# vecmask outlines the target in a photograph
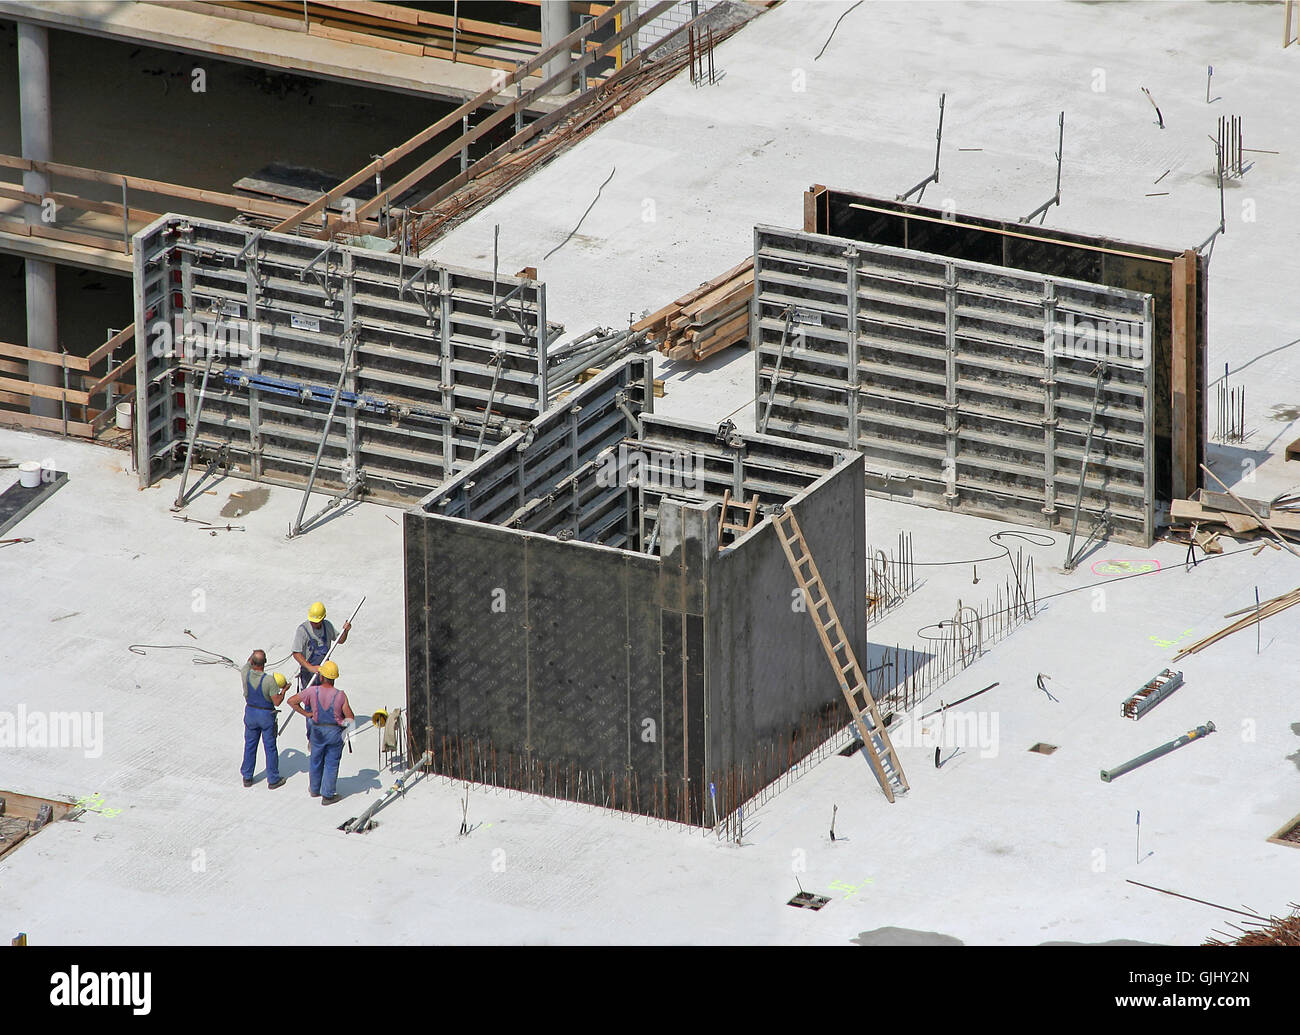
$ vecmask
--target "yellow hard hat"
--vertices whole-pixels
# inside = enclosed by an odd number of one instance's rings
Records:
[[[339,674],[338,665],[331,660],[326,660],[320,665],[319,670],[320,676],[324,679],[334,680],[338,678]]]
[[[385,709],[379,709],[372,714],[372,723],[377,727],[381,728],[385,726],[387,720],[388,714]]]
[[[278,672],[273,672],[273,678],[276,684],[279,688],[283,689],[288,685],[288,681],[282,673]]]
[[[318,601],[310,604],[308,615],[309,620],[314,623],[322,621],[326,615],[326,609],[322,602]]]

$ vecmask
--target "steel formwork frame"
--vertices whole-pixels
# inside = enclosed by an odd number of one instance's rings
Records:
[[[140,482],[146,486],[189,460],[185,444],[194,430],[200,451],[223,449],[256,480],[346,493],[360,488],[380,501],[407,502],[417,499],[546,409],[580,371],[617,353],[627,343],[611,335],[552,359],[546,351],[564,329],[546,321],[545,285],[535,281],[205,220],[167,215],[135,237],[137,351],[137,457]],[[202,374],[216,356],[203,405],[198,398]]]
[[[857,449],[866,456],[868,492],[1050,527],[1072,513],[1077,503],[1099,363],[1105,364],[1081,510],[1100,520],[1104,514],[1117,538],[1149,544],[1154,532],[1151,347],[1153,318],[1152,296],[1073,280],[818,234],[761,226],[755,229],[755,291],[751,335],[755,350],[756,419],[777,435]]]
[[[823,560],[829,589],[841,602],[853,649],[865,651],[865,503],[861,458],[847,451],[683,422],[653,414],[653,360],[634,356],[610,368],[405,512],[408,703],[412,751],[431,752],[435,770],[445,775],[706,826],[730,814],[846,724],[848,717],[814,625],[790,597],[796,586],[769,510],[751,526],[723,529],[718,503],[735,488],[805,515],[811,549]],[[699,455],[689,484],[664,484],[655,478],[662,456]]]

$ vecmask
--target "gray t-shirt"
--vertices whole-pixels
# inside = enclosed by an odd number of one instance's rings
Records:
[[[310,623],[304,622],[296,630],[292,645],[292,652],[302,654],[304,658],[310,659],[310,646],[314,637],[319,643],[322,636],[326,649],[332,644],[337,635],[335,628],[330,621],[327,619],[322,621],[319,633],[312,629]]]
[[[248,689],[250,684],[257,690],[259,678],[261,679],[260,689],[266,705],[273,705],[273,694],[279,691],[271,672],[256,672],[247,661],[241,670],[241,684],[246,702],[248,701]],[[260,702],[255,702],[255,706],[260,706]]]

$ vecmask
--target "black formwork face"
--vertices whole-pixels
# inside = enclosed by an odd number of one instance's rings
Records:
[[[773,527],[756,511],[752,528],[721,530],[721,496],[794,504],[810,517],[808,541],[818,552],[856,650],[865,650],[863,498],[861,459],[795,442],[757,436],[720,440],[717,430],[641,412],[633,428],[630,410],[649,402],[649,362],[631,359],[575,395],[567,409],[551,411],[405,514],[408,686],[413,750],[431,752],[436,770],[446,775],[690,823],[712,822],[715,786],[723,816],[812,748],[809,718],[833,704],[839,691],[810,617],[789,612],[794,580]],[[606,480],[610,471],[641,474],[683,452],[699,455],[688,483],[638,482],[627,492]],[[747,507],[733,508],[729,522],[739,522]],[[624,462],[639,449],[647,464]],[[583,541],[603,536],[619,544]]]
[[[1158,497],[1166,500],[1188,492],[1200,481],[1196,465],[1203,462],[1206,430],[1207,262],[1202,255],[1034,225],[947,212],[850,191],[815,187],[805,197],[805,231],[1099,285],[1152,296],[1151,395],[1153,458],[1152,471]]]

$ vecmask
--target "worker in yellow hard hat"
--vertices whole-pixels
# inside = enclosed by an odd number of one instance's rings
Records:
[[[334,685],[340,673],[337,664],[331,660],[325,660],[317,667],[319,681],[289,698],[288,704],[295,711],[307,717],[311,747],[309,777],[309,791],[312,797],[320,797],[325,805],[337,802],[337,778],[346,729],[352,725],[355,717],[345,693]]]
[[[252,786],[259,738],[262,742],[266,758],[268,789],[275,789],[283,785],[286,780],[280,776],[277,742],[276,708],[283,700],[288,683],[287,678],[279,672],[265,673],[266,655],[261,649],[252,652],[240,673],[245,703],[245,748],[241,772],[244,787]]]
[[[322,602],[318,601],[311,604],[308,611],[308,620],[302,623],[295,632],[292,648],[294,659],[300,664],[299,679],[299,690],[304,690],[337,639],[338,644],[346,642],[351,623],[345,622],[341,635],[337,634],[334,625],[326,619],[326,608]]]

